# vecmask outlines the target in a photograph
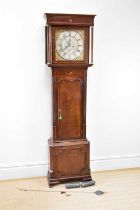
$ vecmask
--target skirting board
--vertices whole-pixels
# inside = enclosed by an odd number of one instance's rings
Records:
[[[0,165],[0,180],[16,179],[21,178],[25,178],[43,176],[47,176],[48,167],[48,163],[44,162],[32,162],[30,163],[21,164],[5,165]],[[140,155],[129,155],[127,156],[118,156],[104,157],[92,158],[90,162],[91,171],[96,171],[111,170],[122,169],[131,168],[135,168],[140,167]]]

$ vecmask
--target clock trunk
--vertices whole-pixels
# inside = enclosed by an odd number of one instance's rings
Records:
[[[66,77],[61,77],[57,79],[57,81],[58,89],[57,87],[58,93],[58,139],[63,140],[74,139],[78,139],[82,138],[82,97],[83,99],[82,89],[83,83],[82,78],[68,77],[70,76]]]

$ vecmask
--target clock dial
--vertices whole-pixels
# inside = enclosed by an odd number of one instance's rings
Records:
[[[66,60],[70,61],[79,60],[83,60],[84,58],[84,33],[80,33],[82,32],[79,30],[62,30],[64,31],[60,30],[56,37],[56,56],[57,60]]]

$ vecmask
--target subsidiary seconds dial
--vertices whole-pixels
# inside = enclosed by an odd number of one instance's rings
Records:
[[[79,32],[72,30],[66,30],[68,31],[63,31],[59,33],[56,39],[56,50],[57,54],[62,58],[60,59],[67,60],[78,60],[78,58],[83,56],[84,46],[84,42],[83,38]]]

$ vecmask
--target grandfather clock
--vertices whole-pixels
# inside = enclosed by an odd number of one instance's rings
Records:
[[[46,63],[52,70],[52,105],[53,115],[52,136],[49,140],[49,170],[48,172],[49,186],[62,182],[72,180],[91,180],[89,159],[90,157],[90,144],[86,137],[86,94],[87,68],[93,65],[93,33],[94,19],[95,15],[69,14],[61,14],[45,13],[46,23],[45,31],[46,47]]]

